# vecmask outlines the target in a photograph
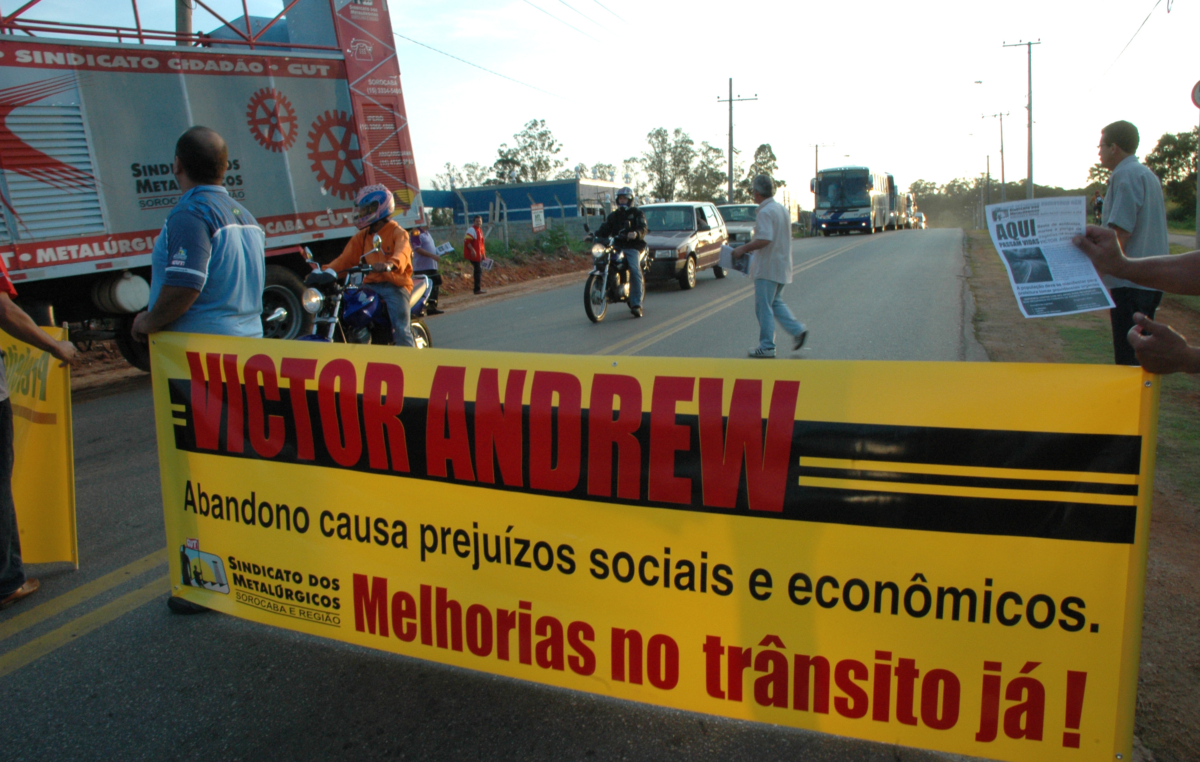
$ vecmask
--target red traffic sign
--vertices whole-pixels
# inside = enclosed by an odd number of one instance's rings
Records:
[[[1198,81],[1194,87],[1191,95],[1193,103],[1197,108],[1200,108],[1200,81]]]

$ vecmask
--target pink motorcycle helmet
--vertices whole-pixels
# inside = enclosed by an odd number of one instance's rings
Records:
[[[357,194],[354,201],[355,209],[355,224],[357,228],[364,229],[374,223],[391,215],[395,209],[395,200],[391,192],[382,184],[364,186]]]

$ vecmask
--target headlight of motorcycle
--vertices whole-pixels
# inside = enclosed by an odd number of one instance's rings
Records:
[[[592,248],[591,253],[594,258],[598,258],[605,252],[605,247],[601,244],[595,243]]]
[[[324,299],[322,293],[316,289],[312,288],[307,288],[303,293],[301,299],[302,306],[304,310],[312,314],[316,314],[320,309]]]

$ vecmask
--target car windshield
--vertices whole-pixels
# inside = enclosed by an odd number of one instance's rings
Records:
[[[868,174],[866,170],[852,170],[850,171],[827,171],[819,173],[817,186],[817,207],[821,209],[835,209],[851,207],[870,206],[870,193],[867,188]]]
[[[718,207],[725,222],[755,222],[758,208],[756,205],[730,205]]]
[[[643,212],[650,232],[665,231],[694,231],[696,226],[696,214],[693,206],[665,206],[643,208]]]

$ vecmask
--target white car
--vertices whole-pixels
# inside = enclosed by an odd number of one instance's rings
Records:
[[[913,218],[912,225],[913,229],[926,229],[927,225],[925,215],[921,212],[916,212]]]

